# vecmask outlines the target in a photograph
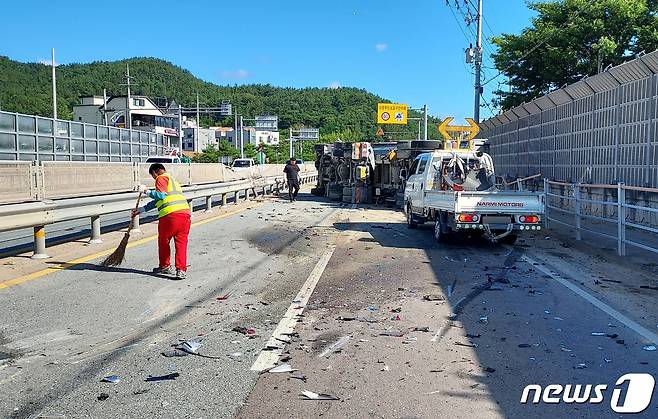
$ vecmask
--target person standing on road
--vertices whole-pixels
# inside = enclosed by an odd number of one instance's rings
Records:
[[[300,169],[296,162],[296,160],[293,156],[285,167],[283,171],[286,174],[288,186],[290,202],[294,202],[298,194],[300,188],[299,179],[299,173]]]
[[[150,190],[144,185],[139,186],[140,192],[145,194],[154,200],[137,210],[133,210],[133,217],[140,212],[145,212],[155,208],[158,208],[158,236],[159,266],[153,269],[153,273],[175,275],[176,279],[182,280],[186,278],[187,264],[187,253],[188,237],[191,224],[191,214],[189,206],[183,194],[180,184],[166,172],[165,167],[160,163],[154,163],[149,168],[149,174],[155,179],[155,190]],[[170,263],[170,242],[173,237],[175,248],[175,272]]]

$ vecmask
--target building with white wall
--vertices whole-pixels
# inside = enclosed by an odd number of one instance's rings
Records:
[[[73,107],[74,121],[103,125],[107,125],[122,128],[127,128],[128,111],[132,122],[132,129],[158,133],[168,137],[170,143],[178,143],[179,131],[179,119],[178,115],[167,113],[166,109],[160,108],[150,97],[138,95],[131,95],[129,103],[127,96],[113,96],[108,98],[105,105],[103,96],[86,96],[80,98],[80,104]]]

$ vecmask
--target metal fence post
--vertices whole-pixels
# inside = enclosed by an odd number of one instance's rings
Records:
[[[212,196],[207,196],[206,199],[206,208],[205,212],[212,212]]]
[[[574,191],[575,203],[575,220],[576,236],[576,240],[580,241],[582,239],[581,224],[581,215],[580,186],[577,184],[574,185],[575,189]]]
[[[34,254],[30,257],[33,259],[45,259],[50,257],[46,252],[46,241],[45,226],[41,225],[42,226],[34,226]]]
[[[244,190],[245,194],[244,201],[249,201],[250,199],[249,194],[249,190],[248,188]]]
[[[617,235],[618,243],[617,245],[618,249],[618,256],[626,256],[626,240],[625,236],[626,231],[625,224],[625,187],[624,189],[625,184],[623,182],[619,182],[617,186],[617,217],[618,231]]]
[[[225,207],[227,204],[227,194],[225,193],[224,192],[221,196],[222,203],[222,207]]]
[[[140,224],[140,215],[138,214],[133,218],[132,219],[132,228],[130,229],[130,233],[141,233]]]
[[[239,203],[239,191],[235,191],[234,194],[234,205],[238,205]]]
[[[190,211],[190,217],[193,218],[194,216],[194,211],[193,200],[191,199],[187,201]]]
[[[90,239],[88,243],[91,244],[98,244],[102,243],[101,232],[101,225],[100,216],[92,216],[91,219],[91,235]]]
[[[548,213],[548,197],[549,199],[548,193],[550,186],[550,185],[547,178],[544,178],[544,225],[546,228],[550,228],[550,222],[549,224],[550,219]]]

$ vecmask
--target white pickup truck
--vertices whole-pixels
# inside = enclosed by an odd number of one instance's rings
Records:
[[[464,232],[485,234],[495,242],[515,243],[518,231],[540,230],[544,208],[543,195],[539,193],[519,191],[498,190],[495,185],[494,167],[490,156],[481,152],[469,150],[439,150],[418,155],[408,171],[404,195],[408,228],[415,228],[418,224],[430,221],[435,221],[435,237],[440,241],[446,241],[454,232]]]

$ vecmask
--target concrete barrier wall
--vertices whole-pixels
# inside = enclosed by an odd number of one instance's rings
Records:
[[[0,161],[0,204],[20,202],[42,199],[53,199],[88,196],[133,191],[138,184],[153,185],[153,180],[148,171],[150,164],[142,163],[63,162],[26,162]],[[241,170],[234,170],[220,163],[214,164],[167,164],[165,169],[183,186],[224,182],[267,177],[284,177],[282,164],[261,165]],[[313,167],[301,166],[301,173],[310,173],[315,171]]]
[[[18,202],[30,200],[33,195],[34,191],[32,187],[34,175],[33,166],[31,162],[23,161],[12,162],[8,161],[0,161],[0,202]]]
[[[42,162],[41,169],[42,188],[43,198],[54,199],[101,193],[112,193],[128,191],[134,188],[133,163],[127,163],[58,162]]]

